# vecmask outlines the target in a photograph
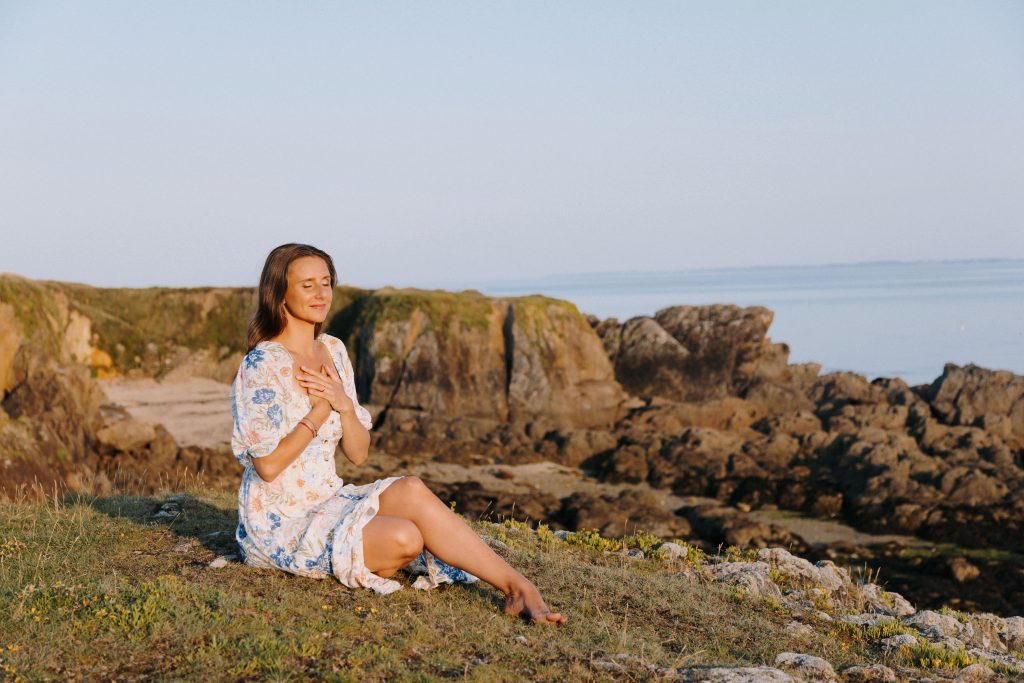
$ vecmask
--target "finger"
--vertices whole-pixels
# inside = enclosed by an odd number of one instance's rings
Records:
[[[329,375],[336,381],[340,382],[341,380],[336,368],[333,363],[331,365],[325,366]]]
[[[305,371],[309,375],[314,378],[325,379],[324,374],[322,371],[322,365],[320,371],[312,370],[304,366],[301,366],[301,370]]]

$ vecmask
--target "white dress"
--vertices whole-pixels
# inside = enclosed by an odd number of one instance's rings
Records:
[[[287,349],[278,342],[261,341],[244,357],[230,390],[234,426],[231,441],[233,454],[244,468],[239,494],[239,523],[235,534],[245,563],[317,578],[335,577],[345,586],[369,588],[379,593],[390,593],[403,587],[397,580],[380,577],[366,568],[363,557],[362,529],[379,510],[380,492],[402,477],[391,476],[363,485],[345,484],[336,472],[335,453],[343,432],[339,414],[334,410],[301,455],[270,483],[259,478],[251,459],[267,456],[312,407],[308,396],[297,387],[292,376],[293,360]],[[478,577],[441,561],[425,549],[406,569],[412,573],[423,573],[412,586],[423,589],[449,582],[475,582]],[[371,414],[358,403],[352,366],[343,341],[324,332],[316,339],[327,345],[344,388],[354,405],[358,421],[368,430],[372,428]]]

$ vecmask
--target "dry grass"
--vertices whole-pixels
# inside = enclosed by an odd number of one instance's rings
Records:
[[[469,520],[476,529],[509,545],[497,551],[539,585],[549,604],[569,617],[564,627],[536,626],[502,615],[502,595],[482,582],[416,592],[403,571],[396,575],[407,587],[388,596],[346,588],[333,580],[317,580],[235,564],[216,570],[206,566],[216,555],[234,551],[235,496],[194,487],[181,494],[182,514],[172,519],[152,517],[165,497],[64,495],[45,500],[0,501],[0,609],[7,617],[0,626],[0,680],[62,679],[345,680],[650,680],[654,675],[644,666],[770,665],[780,651],[800,651],[824,657],[836,666],[885,660],[861,638],[819,630],[811,637],[791,637],[783,626],[791,619],[776,605],[746,599],[730,590],[682,576],[686,563],[652,559],[636,560],[565,542],[517,524]],[[622,653],[634,656],[620,672],[594,663]]]

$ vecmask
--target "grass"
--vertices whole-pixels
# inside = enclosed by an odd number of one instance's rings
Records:
[[[445,586],[425,593],[411,588],[403,571],[396,575],[407,587],[388,596],[347,588],[332,579],[320,581],[233,563],[219,570],[206,567],[216,555],[234,551],[235,495],[192,487],[179,497],[183,512],[173,519],[152,517],[164,498],[121,495],[98,498],[83,495],[0,502],[0,610],[9,617],[0,623],[0,680],[151,678],[230,680],[508,680],[634,680],[650,678],[646,664],[668,667],[770,665],[780,651],[802,651],[824,657],[836,666],[880,660],[860,637],[792,636],[783,627],[790,619],[778,605],[747,599],[731,589],[689,578],[681,572],[691,560],[636,559],[604,553],[590,533],[579,534],[576,542],[560,542],[548,528],[531,529],[521,522],[466,520],[480,533],[499,539],[508,546],[497,551],[538,585],[551,606],[569,617],[564,627],[534,626],[502,614],[503,595],[484,583]],[[624,545],[655,550],[653,538],[638,532]],[[625,653],[625,673],[602,668],[601,661]]]

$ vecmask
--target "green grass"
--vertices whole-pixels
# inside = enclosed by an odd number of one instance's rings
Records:
[[[33,680],[51,678],[184,678],[210,680],[435,680],[454,677],[475,680],[649,679],[646,663],[667,667],[771,664],[778,652],[796,650],[824,657],[836,666],[880,660],[859,638],[836,638],[826,634],[793,639],[782,626],[790,619],[779,606],[744,598],[731,589],[694,581],[679,574],[691,560],[631,559],[582,543],[562,543],[546,528],[533,531],[520,522],[467,521],[480,533],[501,539],[509,548],[497,551],[538,585],[551,606],[569,617],[564,627],[530,625],[502,614],[503,595],[483,582],[416,592],[403,571],[396,576],[407,587],[387,596],[346,588],[333,579],[317,580],[235,564],[217,570],[206,567],[215,556],[234,551],[235,495],[191,488],[182,499],[183,513],[172,520],[151,517],[163,499],[120,495],[103,498],[68,497],[40,502],[0,502],[0,610],[9,617],[0,622],[0,680]],[[604,670],[592,663],[621,653],[635,656],[626,674]],[[625,544],[655,550],[653,539],[639,532]]]

